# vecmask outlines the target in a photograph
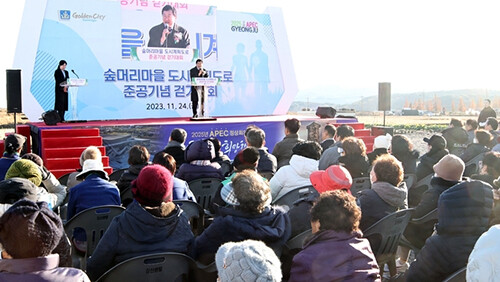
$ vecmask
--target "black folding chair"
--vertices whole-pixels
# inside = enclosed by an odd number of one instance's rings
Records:
[[[353,183],[350,190],[352,195],[358,198],[360,192],[369,189],[371,189],[371,182],[369,177],[358,177],[360,178],[355,178],[353,179]]]
[[[192,258],[184,254],[171,252],[167,252],[165,253],[159,253],[140,256],[126,260],[116,265],[101,276],[97,281],[102,282],[120,282],[127,281],[134,282],[153,281],[170,282],[189,281],[191,269],[195,263]]]
[[[222,180],[215,178],[203,178],[195,180],[188,183],[189,187],[195,196],[198,204],[205,210],[209,210],[216,192],[221,184]]]
[[[380,274],[382,277],[384,266],[387,262],[391,277],[394,277],[397,273],[395,258],[398,245],[405,229],[411,217],[411,215],[414,209],[405,209],[386,216],[374,224],[364,231],[364,237],[367,238],[372,246],[372,250],[380,267]]]
[[[293,206],[293,203],[300,199],[304,197],[311,196],[309,195],[319,196],[319,194],[315,188],[311,185],[307,186],[305,186],[296,188],[290,191],[274,200],[273,200],[272,204],[278,206],[286,206],[290,208]]]
[[[72,246],[72,257],[76,259],[80,260],[80,268],[85,271],[86,269],[87,258],[91,256],[97,245],[103,236],[114,217],[122,213],[125,209],[121,206],[108,205],[104,206],[99,206],[87,209],[77,214],[66,223],[64,227],[66,233],[69,238],[73,238],[73,232],[75,228],[81,228],[85,230],[87,245],[86,253],[83,256],[79,255],[73,243]]]
[[[438,215],[437,208],[423,216],[419,218],[415,218],[410,220],[410,223],[418,225],[421,225],[430,222],[434,222],[434,224],[438,222]],[[414,252],[416,256],[420,250],[421,249],[415,246],[403,236],[402,236],[400,241],[399,244],[410,249]]]
[[[192,201],[186,200],[174,200],[173,202],[179,206],[186,214],[192,227],[192,230],[195,235],[199,235],[203,232],[204,224],[204,211],[202,207],[196,203]]]
[[[118,182],[120,178],[124,172],[124,171],[128,169],[126,168],[122,168],[124,169],[120,169],[115,171],[109,175],[109,181],[113,181]]]
[[[463,175],[469,177],[474,174],[476,174],[479,172],[480,164],[484,158],[484,153],[482,153],[465,163],[465,169]]]
[[[58,180],[60,183],[61,184],[65,186],[67,185],[68,180],[71,173],[67,173],[58,178]]]

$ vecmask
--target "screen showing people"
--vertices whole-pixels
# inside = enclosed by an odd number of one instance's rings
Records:
[[[169,5],[165,5],[162,10],[162,23],[151,28],[149,32],[149,38],[148,47],[180,48],[190,48],[190,40],[188,31],[179,25],[177,23],[177,12],[176,8]]]

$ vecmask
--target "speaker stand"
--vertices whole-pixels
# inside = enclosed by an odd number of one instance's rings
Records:
[[[386,124],[386,112],[384,109],[383,114],[383,125],[385,128]]]
[[[17,115],[16,117],[17,113],[15,111],[14,113],[14,125],[15,133],[17,133]]]

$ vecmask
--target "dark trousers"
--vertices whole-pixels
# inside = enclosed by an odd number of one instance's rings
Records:
[[[193,115],[194,117],[197,113],[198,104],[198,100],[194,100],[196,101],[192,101],[192,109]]]
[[[58,113],[60,117],[61,122],[64,121],[65,110],[57,110]]]

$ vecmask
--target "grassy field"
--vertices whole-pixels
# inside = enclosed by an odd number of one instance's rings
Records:
[[[464,124],[467,119],[477,119],[477,116],[386,116],[386,126],[416,125],[443,125],[447,126],[452,118],[460,119]],[[378,115],[376,116],[357,116],[358,120],[368,125],[383,125],[383,115]]]

